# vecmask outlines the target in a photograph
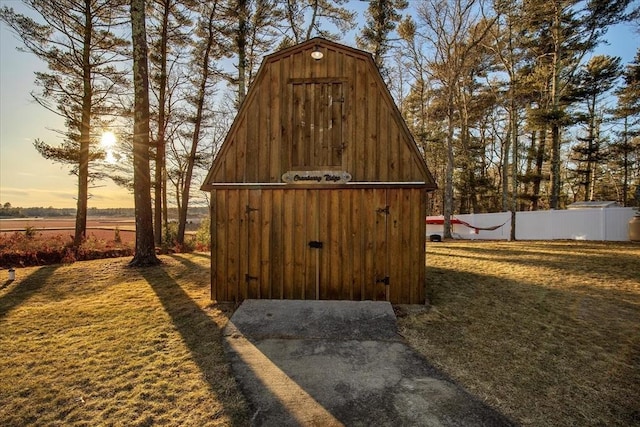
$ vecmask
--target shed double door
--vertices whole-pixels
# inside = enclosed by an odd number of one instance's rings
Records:
[[[311,298],[335,300],[388,300],[389,268],[388,233],[388,208],[385,191],[365,190],[313,190],[306,193],[306,204],[296,205],[297,209],[304,211],[308,222],[303,242],[307,246],[298,248],[305,253],[305,298]]]
[[[392,222],[401,218],[394,218],[394,208],[390,205],[388,190],[382,189],[308,189],[247,189],[216,191],[212,230],[212,296],[217,301],[238,301],[249,298],[288,299],[375,300],[395,300],[394,293],[401,293],[390,276],[390,261],[393,251],[400,252],[399,244],[390,244],[389,237],[394,234]]]

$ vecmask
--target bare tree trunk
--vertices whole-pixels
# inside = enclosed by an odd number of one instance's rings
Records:
[[[192,177],[195,164],[205,106],[206,90],[210,74],[209,64],[214,42],[214,26],[215,8],[213,8],[209,16],[208,24],[208,40],[202,57],[200,82],[198,93],[195,122],[190,151],[187,161],[187,167],[183,184],[181,202],[179,205],[179,212],[177,242],[184,245],[189,199]]]
[[[560,129],[558,123],[553,123],[551,129],[552,148],[551,153],[551,186],[550,209],[558,209],[560,205],[560,189],[561,183],[560,172],[561,168],[560,149]]]
[[[509,188],[509,181],[508,177],[509,165],[509,154],[511,146],[511,122],[510,120],[507,129],[507,134],[504,141],[501,151],[502,158],[501,161],[501,166],[502,172],[500,176],[501,180],[502,202],[502,210],[505,211],[509,210],[509,202],[508,198]]]
[[[460,0],[450,1],[439,0],[422,3],[418,8],[418,12],[425,22],[429,33],[426,37],[435,49],[432,71],[436,71],[435,78],[440,81],[447,96],[446,105],[447,137],[446,135],[447,146],[443,213],[444,217],[444,225],[443,238],[451,238],[451,217],[453,213],[454,156],[455,114],[455,93],[460,83],[460,77],[464,71],[470,56],[487,34],[495,22],[495,19],[486,23],[482,31],[474,33],[474,37],[469,40],[465,40],[472,31],[471,30],[478,22],[473,12],[477,4],[476,0]]]
[[[318,0],[312,0],[312,15],[310,24],[307,29],[307,31],[305,37],[305,41],[310,39],[313,31],[318,13],[319,4]]]
[[[247,69],[247,54],[246,49],[248,34],[248,17],[249,13],[248,8],[248,0],[238,0],[237,10],[239,18],[238,25],[238,32],[236,35],[236,45],[238,56],[238,108],[242,103],[246,95],[246,89],[247,83],[246,79]]]
[[[624,138],[623,145],[624,149],[623,156],[623,180],[622,193],[623,206],[626,207],[628,206],[628,200],[629,178],[629,169],[630,165],[629,158],[628,132],[628,116],[625,116],[624,121]]]
[[[466,177],[465,193],[466,203],[465,209],[460,208],[460,213],[478,213],[478,200],[475,171],[476,167],[472,147],[470,131],[469,105],[469,99],[473,99],[473,93],[471,88],[467,97],[464,86],[459,89],[460,93],[458,110],[460,115],[460,139],[463,152],[464,166]]]
[[[156,256],[155,251],[152,215],[151,192],[150,155],[149,126],[149,92],[145,14],[145,0],[131,0],[132,45],[133,49],[134,112],[133,154],[134,158],[134,191],[136,234],[135,254],[129,265],[134,266],[143,266],[156,265],[160,262]]]
[[[561,136],[559,120],[560,116],[560,88],[561,48],[561,15],[562,13],[561,6],[554,4],[554,19],[551,29],[554,45],[554,49],[552,53],[552,70],[551,91],[550,95],[551,99],[552,114],[551,127],[551,184],[550,209],[558,209],[560,205],[561,182],[560,171],[560,152]]]
[[[171,5],[169,0],[164,2],[164,8],[162,16],[160,48],[160,72],[158,84],[158,125],[156,146],[155,167],[154,198],[154,228],[155,244],[159,246],[162,244],[163,215],[165,211],[164,207],[166,182],[165,165],[166,150],[165,133],[166,109],[167,65],[167,46],[169,17]]]
[[[93,31],[90,0],[85,0],[85,21],[83,47],[83,71],[82,119],[80,130],[80,141],[78,177],[78,193],[74,240],[74,247],[78,248],[82,243],[86,236],[86,227],[88,207],[88,186],[89,164],[89,152],[91,125],[92,94],[91,57],[91,36]]]
[[[512,196],[511,217],[510,238],[511,242],[516,240],[516,212],[518,208],[517,204],[518,200],[518,163],[519,159],[518,146],[518,114],[515,99],[515,95],[512,90],[510,102],[511,139],[512,141]],[[512,80],[513,85],[514,80]]]
[[[452,238],[451,225],[451,217],[453,213],[453,182],[454,160],[454,152],[453,145],[454,141],[453,104],[453,88],[449,87],[448,105],[447,114],[447,157],[445,177],[444,202],[443,213],[444,218],[443,229],[443,236],[446,240]]]
[[[543,171],[544,157],[546,145],[547,137],[547,129],[545,125],[540,131],[540,135],[539,142],[536,155],[536,173],[533,181],[532,202],[532,210],[536,212],[539,208],[540,193],[542,184],[543,176]]]
[[[533,163],[535,159],[537,151],[537,131],[532,129],[531,134],[530,144],[527,150],[527,156],[525,174],[527,178],[524,184],[523,194],[530,195],[531,187],[533,180],[534,173],[533,168]],[[521,206],[521,210],[525,210],[524,201],[523,201]],[[531,203],[528,208],[531,209]]]

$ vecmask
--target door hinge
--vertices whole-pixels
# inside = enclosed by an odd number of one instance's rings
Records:
[[[246,205],[245,213],[248,214],[252,212],[253,211],[257,211],[260,209],[256,208],[252,208],[248,205]]]
[[[245,281],[248,282],[252,280],[258,280],[258,277],[254,276],[252,276],[247,273],[246,275],[245,273]]]
[[[390,212],[389,211],[390,206],[388,205],[383,208],[379,208],[377,209],[377,213],[383,213],[387,215],[389,215]]]
[[[377,279],[376,282],[377,283],[383,283],[388,286],[390,283],[390,278],[391,277],[387,276],[381,279]]]

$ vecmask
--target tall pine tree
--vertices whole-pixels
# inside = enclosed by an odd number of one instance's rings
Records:
[[[134,192],[136,232],[135,255],[128,265],[138,267],[156,265],[160,262],[155,253],[151,196],[150,149],[149,85],[148,70],[148,50],[146,34],[145,13],[145,0],[131,0],[130,6],[133,54],[134,111],[133,153],[134,157]]]
[[[34,142],[35,147],[45,158],[72,166],[72,173],[78,176],[78,189],[74,241],[76,248],[85,239],[90,181],[102,175],[90,172],[90,162],[101,158],[102,154],[96,144],[101,121],[106,120],[118,113],[116,96],[123,94],[126,83],[125,74],[117,68],[118,62],[123,60],[121,55],[128,42],[112,33],[114,29],[124,21],[125,9],[123,0],[62,0],[58,1],[38,0],[24,0],[25,4],[40,15],[44,23],[40,23],[5,6],[0,9],[0,17],[21,39],[27,51],[32,53],[47,64],[49,71],[36,73],[36,84],[39,90],[31,93],[35,100],[42,106],[64,118],[66,129],[60,132],[65,136],[64,142],[58,146],[39,141]]]
[[[153,143],[155,148],[154,190],[154,232],[155,242],[158,246],[162,244],[163,230],[168,228],[167,199],[166,149],[169,124],[172,118],[172,96],[178,76],[174,75],[181,71],[177,64],[181,59],[181,51],[188,43],[188,39],[191,22],[189,18],[189,8],[195,8],[195,0],[153,0],[150,5],[149,12],[149,20],[151,24],[148,32],[150,40],[150,54],[149,58],[151,87],[157,98],[156,126],[155,137]]]
[[[600,105],[602,100],[613,86],[621,73],[621,58],[602,55],[597,55],[590,59],[586,65],[580,69],[576,76],[576,85],[571,94],[572,97],[584,103],[585,110],[578,112],[578,120],[586,126],[586,136],[580,138],[581,143],[573,147],[573,151],[582,167],[577,170],[582,179],[581,183],[584,188],[584,201],[594,200],[595,189],[598,167],[605,158],[605,151],[602,146],[602,140],[600,132],[600,126],[603,120],[604,108]]]
[[[370,0],[366,14],[366,24],[363,28],[360,35],[356,37],[357,46],[372,53],[374,60],[384,77],[388,79],[388,72],[385,67],[385,56],[388,52],[390,48],[390,35],[396,28],[402,17],[399,12],[407,8],[408,4],[407,0]]]
[[[617,105],[613,113],[616,118],[622,121],[622,129],[618,134],[617,140],[612,144],[611,149],[617,160],[617,166],[622,169],[622,204],[629,207],[632,193],[632,180],[634,169],[632,165],[636,165],[635,171],[640,175],[639,164],[640,166],[640,49],[638,49],[633,62],[627,65],[623,72],[623,84],[616,92],[618,100]],[[640,198],[635,197],[635,204],[640,207]],[[640,186],[640,181],[636,181],[636,194]]]
[[[527,47],[533,68],[545,68],[539,75],[546,76],[547,81],[540,86],[545,86],[546,100],[536,116],[539,124],[551,130],[551,176],[550,207],[555,210],[561,206],[561,151],[562,131],[570,122],[566,109],[568,92],[574,82],[575,75],[585,55],[593,50],[602,40],[610,26],[626,18],[625,11],[631,0],[623,0],[612,2],[608,0],[596,0],[585,2],[578,0],[531,0],[524,3],[523,21],[526,26],[525,34],[530,38]]]

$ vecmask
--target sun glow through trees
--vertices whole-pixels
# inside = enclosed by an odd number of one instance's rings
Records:
[[[106,154],[105,161],[110,164],[113,164],[117,162],[117,159],[114,154],[114,148],[117,140],[115,134],[109,131],[106,131],[102,134],[100,143]]]

